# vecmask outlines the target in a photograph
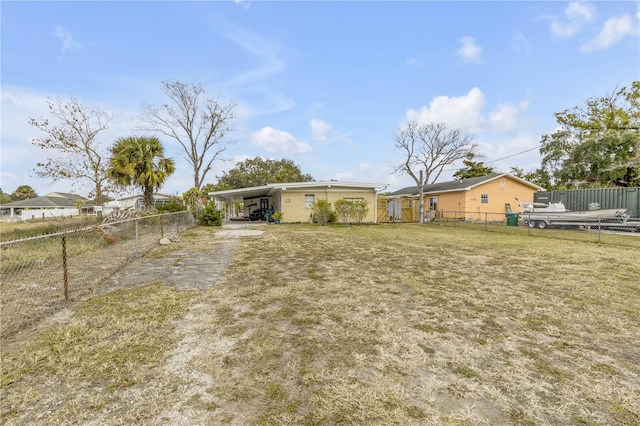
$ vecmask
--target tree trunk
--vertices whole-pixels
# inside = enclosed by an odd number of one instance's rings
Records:
[[[424,223],[424,190],[423,175],[423,171],[420,171],[419,193],[419,223],[422,224]]]
[[[145,210],[149,211],[153,210],[153,187],[145,187],[144,190]]]

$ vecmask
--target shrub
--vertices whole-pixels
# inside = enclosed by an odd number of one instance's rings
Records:
[[[162,205],[158,205],[155,210],[159,213],[168,213],[173,212],[184,211],[187,209],[185,205],[183,203],[176,199],[172,199],[167,203]]]
[[[346,224],[351,215],[352,205],[352,201],[344,199],[339,199],[334,202],[334,206],[335,212],[337,216],[343,224]]]
[[[360,224],[369,211],[367,201],[363,200],[354,200],[352,203],[352,216],[355,220],[357,224]]]
[[[330,220],[332,212],[331,207],[331,203],[326,200],[318,199],[313,205],[313,215],[316,222],[321,225],[325,225]]]
[[[221,226],[224,218],[224,212],[218,209],[217,208],[214,201],[210,201],[204,208],[202,212],[201,224],[205,226]]]
[[[335,213],[342,223],[345,224],[351,220],[359,224],[360,224],[368,212],[368,203],[364,200],[358,199],[354,200],[341,199],[334,202]]]

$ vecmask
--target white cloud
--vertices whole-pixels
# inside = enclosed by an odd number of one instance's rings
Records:
[[[243,0],[233,0],[233,4],[234,3],[242,7],[243,9],[248,10],[250,7],[250,3]]]
[[[57,26],[54,33],[57,38],[63,43],[60,49],[60,53],[65,53],[69,51],[81,49],[83,46],[74,39],[70,32],[61,26]]]
[[[238,27],[227,25],[227,30],[224,35],[229,40],[237,45],[252,56],[258,64],[256,66],[245,71],[234,77],[230,84],[241,86],[261,81],[279,73],[286,69],[286,62],[282,59],[284,48],[282,45],[263,36],[251,32]]]
[[[600,33],[593,39],[587,43],[581,46],[580,50],[586,52],[605,49],[615,44],[628,35],[638,35],[638,28],[634,24],[632,17],[629,15],[623,15],[625,16],[613,17],[606,20]]]
[[[519,133],[516,135],[502,139],[499,143],[480,140],[476,140],[478,146],[478,150],[483,156],[483,161],[500,172],[510,172],[511,167],[517,167],[529,171],[539,167],[539,150],[535,149],[540,143],[539,134]]]
[[[312,138],[319,141],[324,141],[328,139],[328,135],[332,128],[332,124],[321,120],[313,119],[308,122],[311,128]]]
[[[489,113],[489,123],[492,130],[503,132],[508,132],[516,129],[519,111],[525,111],[529,106],[528,102],[525,101],[518,104],[501,104],[494,110]]]
[[[586,2],[573,2],[569,4],[565,10],[565,14],[567,18],[573,21],[582,21],[589,22],[593,20],[597,15],[594,7],[590,4]]]
[[[411,66],[417,67],[418,68],[422,68],[424,64],[423,63],[423,62],[415,58],[411,58],[406,61],[406,65]]]
[[[302,141],[297,141],[294,136],[288,132],[275,129],[269,127],[265,127],[260,130],[251,134],[251,143],[264,149],[265,151],[274,153],[277,152],[285,154],[302,154],[311,152],[312,150],[310,145]]]
[[[412,109],[408,110],[405,117],[407,121],[417,121],[421,123],[445,123],[448,127],[459,130],[465,133],[476,134],[484,131],[509,132],[517,129],[518,114],[522,111],[527,110],[530,103],[526,100],[516,103],[501,103],[485,117],[482,111],[485,105],[485,96],[479,88],[474,87],[465,95],[458,97],[439,96],[434,98],[428,106],[423,107],[418,111]]]
[[[552,35],[558,38],[568,38],[578,33],[582,28],[583,24],[593,21],[597,14],[594,6],[585,2],[571,2],[564,11],[567,22],[552,21],[551,26],[551,31]]]
[[[464,61],[469,62],[474,62],[479,63],[482,50],[483,49],[479,46],[474,38],[469,36],[464,36],[460,41],[461,46],[457,53]]]
[[[481,111],[485,103],[484,95],[480,89],[473,87],[466,95],[458,97],[439,96],[434,98],[428,107],[423,107],[418,111],[409,109],[406,114],[406,118],[409,122],[414,120],[423,123],[444,123],[453,128],[463,131],[473,133],[479,132],[485,121]]]
[[[513,50],[519,53],[528,53],[532,52],[533,48],[531,43],[522,32],[515,32],[512,36],[512,42],[511,42]]]

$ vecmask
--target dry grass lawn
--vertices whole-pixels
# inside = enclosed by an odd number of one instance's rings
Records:
[[[264,236],[243,239],[222,281],[210,289],[182,291],[159,282],[131,290],[108,293],[74,305],[60,318],[2,345],[2,423],[7,424],[81,424],[380,425],[577,424],[640,425],[640,265],[637,254],[640,244],[611,245],[432,226],[408,225],[349,226],[282,225],[265,227]],[[203,245],[214,236],[210,228],[196,228],[186,232],[182,239]]]

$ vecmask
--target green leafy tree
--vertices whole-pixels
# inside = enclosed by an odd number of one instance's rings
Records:
[[[93,187],[88,197],[93,197],[97,205],[102,205],[106,200],[106,194],[112,190],[108,184],[108,149],[98,138],[100,133],[107,129],[111,117],[98,108],[94,109],[73,98],[67,102],[58,102],[48,101],[49,113],[55,120],[30,118],[29,124],[43,132],[45,136],[33,138],[31,142],[51,156],[44,162],[37,162],[35,171],[39,177],[49,178],[54,182],[65,180],[70,182],[72,186],[88,182]]]
[[[0,204],[8,203],[13,201],[13,200],[10,194],[7,194],[3,192],[1,188],[0,189]]]
[[[634,81],[630,88],[623,87],[604,97],[588,99],[584,107],[577,107],[554,114],[562,129],[542,138],[540,152],[542,157],[541,168],[550,177],[553,188],[568,188],[577,186],[590,187],[623,186],[640,186],[640,81]]]
[[[183,199],[191,211],[194,217],[198,217],[199,212],[203,207],[202,198],[204,198],[208,191],[200,190],[194,187],[193,187],[183,193]]]
[[[16,201],[22,201],[24,200],[39,197],[35,191],[31,186],[27,185],[22,185],[17,187],[15,191],[11,194],[11,198]]]
[[[271,183],[302,182],[306,182],[313,181],[313,177],[308,174],[303,174],[298,166],[292,160],[284,159],[280,160],[266,159],[259,157],[254,157],[237,163],[235,167],[222,175],[215,186],[215,190],[219,190],[238,189],[257,186],[261,186]]]
[[[511,174],[515,176],[537,185],[542,187],[549,191],[556,189],[551,182],[551,179],[547,171],[541,168],[536,169],[530,172],[524,172],[524,170],[520,168],[515,167],[511,167]]]
[[[326,225],[329,221],[332,213],[331,204],[329,201],[322,199],[318,199],[313,205],[312,209],[314,218],[317,223],[322,226]]]
[[[109,177],[117,184],[123,186],[136,186],[141,188],[144,196],[146,210],[153,210],[153,193],[159,190],[176,168],[172,159],[164,157],[164,149],[158,137],[125,137],[117,140],[111,151]]]
[[[478,177],[482,177],[497,172],[494,168],[490,166],[486,166],[482,161],[474,161],[477,155],[472,152],[467,154],[467,158],[463,162],[464,167],[456,171],[453,175],[454,178],[459,179],[466,179]]]
[[[423,189],[424,185],[436,182],[445,167],[475,152],[477,146],[472,141],[472,137],[463,135],[459,130],[447,128],[446,124],[440,123],[420,123],[416,121],[410,121],[400,128],[395,138],[395,148],[403,153],[403,161],[395,167],[396,173],[405,173],[412,177],[419,189],[419,217],[420,223],[424,223],[424,196]]]
[[[221,226],[224,218],[224,212],[218,209],[214,201],[210,201],[204,208],[202,214],[201,223],[205,226]]]
[[[228,147],[235,142],[228,138],[232,129],[231,123],[236,117],[235,111],[236,104],[232,102],[226,103],[218,99],[206,98],[204,87],[200,84],[188,84],[176,81],[162,81],[162,89],[168,100],[160,106],[144,106],[142,119],[145,123],[145,130],[156,131],[176,141],[182,149],[193,171],[194,187],[200,189],[208,173],[212,168],[213,164]]]
[[[209,192],[211,192],[216,191],[215,186],[215,185],[211,183],[207,183],[201,187],[200,192],[204,195],[202,196],[207,196]]]

